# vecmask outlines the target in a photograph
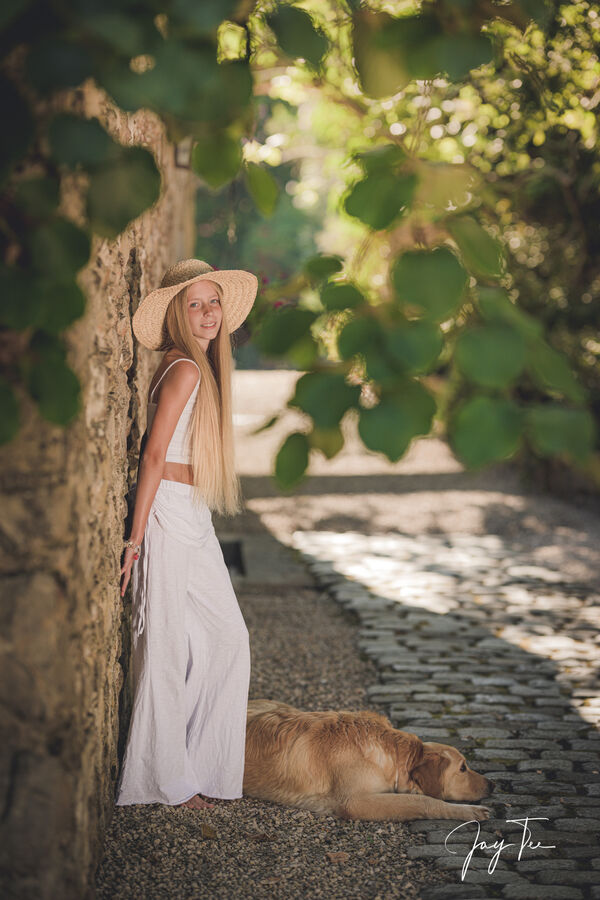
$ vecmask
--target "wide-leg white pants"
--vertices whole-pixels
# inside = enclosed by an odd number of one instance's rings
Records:
[[[159,803],[170,805],[182,803],[197,793],[216,798],[233,799],[242,797],[247,707],[250,671],[249,636],[213,526],[209,507],[194,505],[191,485],[162,479],[149,514],[139,559],[133,565],[133,635],[132,644],[133,706],[123,763],[117,787],[116,805]]]

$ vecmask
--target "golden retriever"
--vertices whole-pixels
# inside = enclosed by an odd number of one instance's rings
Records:
[[[405,820],[427,818],[444,818],[464,821],[488,819],[490,811],[487,807],[468,805],[491,795],[495,783],[469,769],[462,754],[454,747],[434,742],[423,742],[416,735],[395,729],[384,715],[368,711],[301,711],[287,704],[263,699],[249,700],[248,707],[243,792],[247,796],[348,819],[383,820]]]

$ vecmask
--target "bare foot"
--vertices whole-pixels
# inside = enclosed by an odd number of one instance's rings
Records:
[[[194,809],[213,808],[214,804],[206,802],[201,796],[197,794],[192,797],[186,801],[177,805]]]

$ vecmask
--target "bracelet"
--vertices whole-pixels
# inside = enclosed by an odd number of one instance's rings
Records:
[[[138,559],[141,548],[141,544],[137,545],[132,540],[128,539],[128,540],[124,541],[124,547],[131,548],[135,550],[134,559]]]

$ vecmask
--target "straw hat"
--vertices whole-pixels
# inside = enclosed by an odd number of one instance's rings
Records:
[[[254,303],[258,288],[258,278],[253,274],[243,270],[215,270],[206,262],[196,259],[187,259],[179,262],[169,268],[163,277],[160,287],[147,295],[141,302],[132,319],[133,332],[140,343],[152,350],[159,349],[163,336],[162,328],[167,307],[174,296],[184,287],[201,280],[209,280],[218,283],[223,289],[222,309],[228,332],[233,333],[247,317]]]

